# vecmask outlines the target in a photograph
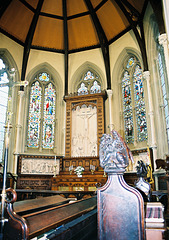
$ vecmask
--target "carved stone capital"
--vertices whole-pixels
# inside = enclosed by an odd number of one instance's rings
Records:
[[[144,71],[143,74],[143,79],[149,81],[150,79],[150,71]]]
[[[160,35],[158,39],[159,40],[159,44],[163,46],[165,45],[163,44],[167,44],[167,35],[168,34],[164,33]]]
[[[24,91],[18,91],[18,95],[20,98],[24,98],[22,97],[26,94],[25,93]]]
[[[108,89],[106,90],[108,97],[112,97],[113,93],[113,90],[112,89]]]

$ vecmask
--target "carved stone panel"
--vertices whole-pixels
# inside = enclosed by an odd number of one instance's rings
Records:
[[[106,95],[105,93],[99,93],[95,94],[91,94],[78,96],[65,96],[66,106],[66,131],[65,154],[66,157],[93,157],[98,156],[99,152],[98,153],[98,148],[99,142],[101,137],[104,132],[104,112],[103,105],[104,99]]]
[[[71,153],[72,157],[91,156],[97,156],[97,109],[95,105],[94,107],[91,105],[87,106],[86,104],[81,105],[83,106],[78,106],[72,110],[72,138],[71,143],[72,141],[71,148]]]

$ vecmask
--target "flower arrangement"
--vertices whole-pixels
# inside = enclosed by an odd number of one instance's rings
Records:
[[[82,172],[83,174],[84,168],[81,166],[79,166],[75,169],[74,170],[76,173],[78,177],[82,177]]]

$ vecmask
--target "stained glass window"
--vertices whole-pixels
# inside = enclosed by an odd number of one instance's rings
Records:
[[[8,101],[9,89],[9,85],[8,87],[9,82],[6,70],[5,69],[5,65],[2,59],[0,59],[0,161],[4,160],[3,159],[3,155],[4,141],[5,128],[4,128],[6,121],[7,111]]]
[[[29,113],[28,130],[28,147],[38,148],[39,146],[40,127],[41,111],[41,103],[42,93],[42,89],[40,86],[38,81],[34,82],[36,83],[33,83],[31,88],[30,95]]]
[[[128,72],[126,70],[125,72],[122,81],[122,85],[123,103],[123,112],[124,116],[125,134],[125,139],[127,143],[133,143],[134,139],[133,122],[133,113],[132,109],[131,94],[131,90],[130,77]]]
[[[134,58],[132,56],[128,61],[126,68],[127,66],[127,70],[128,69],[134,65]]]
[[[89,93],[91,94],[98,93],[102,92],[101,91],[101,83],[100,83],[101,81],[97,75],[98,74],[91,72],[89,69],[82,77],[82,79],[79,84],[78,87],[78,91],[77,89],[78,95],[90,94]]]
[[[88,92],[87,88],[84,83],[81,83],[80,88],[78,90],[78,95],[81,95],[88,94]]]
[[[90,93],[97,93],[101,92],[101,88],[97,81],[94,81],[92,86],[90,90]]]
[[[134,138],[137,138],[138,143],[139,142],[146,141],[147,139],[147,126],[146,115],[144,98],[144,94],[142,78],[142,70],[139,64],[138,65],[138,60],[134,57],[130,57],[127,62],[125,70],[122,79],[122,86],[123,108],[124,123],[125,133],[125,139],[127,143],[134,143]],[[135,124],[134,124],[134,118],[136,122],[137,123]],[[136,129],[135,130],[135,125],[136,125]],[[135,111],[132,110],[135,109]]]
[[[161,49],[158,45],[158,60],[159,72],[160,76],[161,84],[163,99],[164,112],[165,116],[166,125],[166,129],[168,141],[168,146],[169,144],[169,109],[167,93],[167,82],[166,77],[164,73],[164,69],[166,68],[164,58],[162,46]]]
[[[135,110],[136,114],[137,132],[137,137],[138,141],[142,141],[147,140],[147,127],[146,114],[144,98],[143,84],[142,77],[142,71],[140,66],[138,65],[136,65],[135,70],[133,76],[133,82],[135,97]]]
[[[49,81],[49,74],[48,74],[45,72],[41,73],[39,75],[39,80],[47,82]]]
[[[54,131],[55,113],[55,97],[56,99],[55,89],[52,84],[53,83],[49,83],[45,89],[44,104],[44,115],[43,132],[43,148],[50,148],[50,149],[54,147]]]
[[[53,149],[54,147],[54,139],[55,133],[54,135],[55,125],[55,115],[56,95],[56,91],[53,83],[49,74],[45,72],[43,72],[34,77],[35,81],[32,83],[30,91],[29,115],[28,124],[28,131],[27,146],[30,148],[38,148],[42,147],[42,149]]]
[[[90,71],[88,71],[85,75],[84,79],[85,81],[88,80],[94,79],[93,73]]]

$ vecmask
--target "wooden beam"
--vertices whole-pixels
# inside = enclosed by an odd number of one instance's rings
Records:
[[[72,15],[67,17],[67,20],[69,20],[81,17],[85,16],[89,14],[88,10],[87,12],[84,12]]]
[[[146,11],[149,0],[145,0],[142,10],[141,15],[141,17],[139,18],[143,19]]]
[[[121,0],[124,5],[130,10],[132,14],[139,18],[140,17],[140,13],[136,10],[138,9],[136,9],[126,0]]]
[[[164,21],[163,16],[162,4],[161,2],[163,1],[155,0],[150,0],[150,3],[153,9],[154,13],[156,17],[157,25],[158,23],[159,33],[161,34],[166,33]]]
[[[100,43],[102,51],[105,67],[106,71],[107,83],[107,89],[111,89],[111,84],[110,67],[109,49],[109,46],[107,38],[104,31],[102,27],[95,11],[92,5],[90,0],[84,0],[89,11],[94,25],[96,29]]]
[[[44,12],[41,12],[40,15],[43,16],[55,19],[59,19],[62,20],[65,19],[61,16],[57,15]]]
[[[42,5],[44,0],[39,0],[36,10],[29,29],[25,42],[23,58],[22,65],[21,80],[23,80],[24,82],[25,78],[26,71],[29,55],[31,46],[33,37],[34,35],[35,30],[39,16],[40,10],[41,12]]]
[[[144,35],[142,35],[142,38],[140,35],[138,31],[136,26],[137,24],[137,22],[134,22],[124,6],[121,1],[123,0],[115,0],[115,1],[125,16],[130,24],[131,27],[134,33],[136,38],[139,45],[142,56],[144,68],[144,71],[148,71],[148,64],[146,51],[145,44],[145,40],[143,39]],[[114,1],[112,0],[111,0],[113,4]]]
[[[64,24],[64,50],[65,48],[64,60],[65,76],[65,95],[68,95],[68,34],[67,19],[67,11],[66,0],[63,0],[63,8]]]
[[[0,2],[0,19],[4,13],[12,1],[13,0],[4,0],[6,1],[2,0]]]
[[[109,0],[103,0],[96,6],[95,11],[97,11]]]
[[[10,34],[0,27],[0,32],[2,33],[9,38],[10,38],[14,41],[22,46],[24,46],[24,43],[23,42],[12,35]]]
[[[33,12],[35,12],[35,9],[28,3],[24,0],[18,0],[21,2],[30,10]]]

